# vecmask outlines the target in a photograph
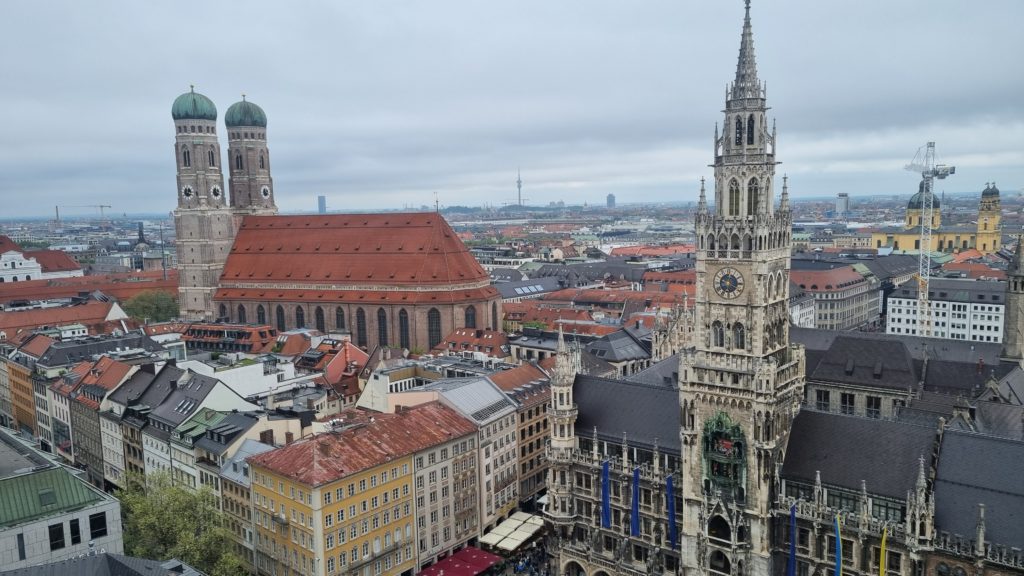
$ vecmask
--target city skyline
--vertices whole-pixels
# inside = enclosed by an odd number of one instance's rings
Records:
[[[7,206],[8,217],[49,216],[55,205],[105,203],[116,213],[165,212],[174,207],[173,127],[169,104],[192,83],[216,103],[220,116],[244,93],[268,112],[268,145],[274,160],[278,204],[284,212],[312,211],[320,194],[338,211],[432,204],[434,190],[448,206],[515,203],[516,166],[522,166],[524,203],[600,204],[612,192],[620,204],[696,201],[699,177],[707,177],[713,118],[734,64],[739,28],[721,34],[701,21],[732,21],[743,9],[740,1],[680,5],[658,2],[627,10],[612,3],[483,7],[455,2],[419,6],[314,6],[300,17],[263,4],[261,22],[232,28],[238,16],[229,7],[211,6],[208,17],[221,28],[192,27],[171,8],[115,4],[98,11],[71,4],[44,19],[36,6],[15,6],[2,42],[11,54],[31,37],[41,41],[35,49],[0,65],[15,88],[0,97],[7,134],[0,156],[0,195],[26,194],[35,201]],[[918,179],[901,169],[927,139],[937,141],[940,160],[957,165],[958,175],[944,185],[949,192],[978,191],[993,180],[1008,194],[1021,190],[1024,130],[1019,101],[1000,96],[1024,89],[1021,75],[1002,73],[999,57],[1024,49],[1010,14],[1023,14],[1020,4],[996,1],[969,8],[953,2],[843,5],[791,2],[753,7],[760,67],[780,123],[779,173],[789,173],[793,197],[913,193]],[[127,25],[115,35],[89,34],[89,25],[115,16]],[[157,33],[178,20],[174,35]]]

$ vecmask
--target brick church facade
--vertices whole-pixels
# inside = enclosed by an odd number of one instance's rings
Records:
[[[260,107],[244,99],[230,107],[224,119],[229,143],[227,164],[222,163],[218,141],[216,108],[211,100],[193,90],[177,97],[171,110],[176,129],[175,149],[179,203],[175,215],[179,272],[179,301],[182,317],[193,320],[269,324],[281,331],[302,328],[349,333],[356,344],[369,350],[379,345],[428,352],[457,327],[497,329],[500,321],[500,296],[486,273],[439,213],[339,214],[311,216],[277,216],[266,131],[267,117]],[[225,194],[222,170],[229,173],[229,191]]]

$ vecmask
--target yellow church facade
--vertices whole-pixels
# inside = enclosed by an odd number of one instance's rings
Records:
[[[970,249],[975,249],[986,254],[999,251],[1001,239],[1001,212],[999,192],[994,183],[986,185],[979,204],[977,224],[942,225],[940,203],[939,199],[933,196],[933,210],[930,224],[932,229],[931,245],[926,248],[931,251],[952,253]],[[871,245],[876,248],[890,247],[897,251],[920,251],[920,229],[924,202],[926,198],[923,183],[917,192],[910,200],[907,206],[905,225],[901,227],[882,228],[872,231]]]

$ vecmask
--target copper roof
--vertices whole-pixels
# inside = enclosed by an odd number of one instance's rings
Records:
[[[412,290],[421,290],[426,286],[451,286],[479,287],[489,284],[489,277],[443,218],[437,213],[388,213],[384,214],[341,214],[306,216],[261,216],[245,217],[223,270],[221,285],[227,288],[247,286],[291,284],[329,285],[363,290],[367,287],[381,285],[407,287]]]
[[[251,464],[281,475],[308,486],[320,486],[375,467],[435,445],[476,432],[476,426],[454,410],[438,402],[432,402],[389,414],[374,415],[369,423],[340,431],[322,434],[249,458]]]

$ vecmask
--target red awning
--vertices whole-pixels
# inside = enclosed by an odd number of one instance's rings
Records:
[[[498,556],[474,547],[467,547],[418,573],[422,576],[466,576],[476,576],[486,571],[492,566],[503,560]]]

